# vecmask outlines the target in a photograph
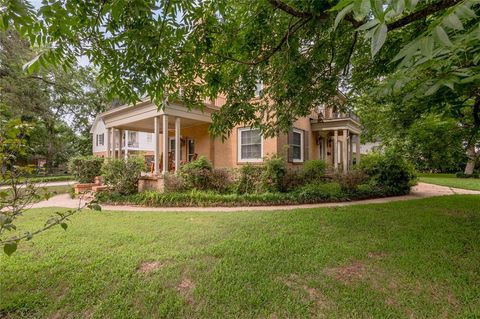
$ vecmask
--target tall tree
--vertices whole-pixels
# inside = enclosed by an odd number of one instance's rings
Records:
[[[144,95],[150,96],[160,107],[173,98],[178,98],[182,86],[184,100],[190,107],[201,107],[202,98],[225,94],[227,102],[220,112],[215,114],[212,133],[226,136],[237,123],[244,123],[260,127],[265,134],[270,135],[289,128],[295,119],[308,113],[313,105],[329,103],[338,90],[355,89],[352,81],[364,77],[362,82],[384,85],[396,94],[405,95],[411,91],[410,78],[419,77],[423,80],[413,94],[418,97],[452,92],[463,101],[462,107],[470,108],[471,137],[468,147],[474,151],[479,129],[478,90],[480,82],[478,63],[480,59],[478,0],[399,0],[395,1],[345,0],[335,1],[283,0],[238,1],[234,0],[197,1],[177,0],[116,0],[99,2],[83,1],[58,1],[43,5],[37,13],[26,1],[12,1],[3,11],[2,27],[12,24],[34,43],[41,45],[45,49],[29,66],[33,70],[46,63],[68,66],[73,64],[76,56],[85,55],[100,68],[99,77],[110,85],[111,91],[126,101],[134,102]],[[253,100],[255,84],[263,80],[266,100]]]

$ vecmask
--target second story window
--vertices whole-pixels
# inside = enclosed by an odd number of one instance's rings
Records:
[[[263,83],[264,82],[260,81],[256,83],[254,96],[257,98],[262,97],[263,95],[263,90],[264,88]]]
[[[239,128],[238,131],[238,162],[261,162],[263,155],[263,141],[261,133],[259,129],[247,128]]]

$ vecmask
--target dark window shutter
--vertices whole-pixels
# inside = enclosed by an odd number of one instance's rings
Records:
[[[304,130],[304,161],[309,160],[309,132]]]
[[[290,130],[288,133],[288,162],[291,163],[293,162],[293,150],[292,146],[293,142],[293,130]]]

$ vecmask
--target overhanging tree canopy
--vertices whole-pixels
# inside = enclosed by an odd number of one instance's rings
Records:
[[[25,1],[4,1],[1,23],[3,28],[13,25],[44,51],[28,67],[33,70],[42,65],[50,63],[68,66],[73,64],[76,56],[85,55],[100,68],[100,77],[111,85],[111,91],[126,101],[134,102],[146,94],[160,105],[169,99],[178,97],[178,87],[182,86],[186,103],[195,108],[203,98],[224,94],[228,97],[227,104],[214,119],[213,132],[226,135],[235,124],[242,122],[258,126],[268,135],[287,129],[295,118],[308,114],[312,105],[328,102],[338,89],[347,87],[350,75],[363,66],[354,64],[353,55],[366,53],[364,39],[369,41],[370,52],[375,56],[387,42],[388,54],[382,58],[400,66],[386,68],[390,74],[404,70],[428,68],[440,61],[448,60],[453,50],[472,51],[474,58],[470,66],[455,65],[457,75],[439,83],[432,73],[430,86],[437,89],[443,85],[454,90],[466,83],[478,83],[478,35],[477,0],[449,0],[427,1],[405,0],[392,1],[370,0],[314,1],[273,0],[251,1],[217,0],[213,1],[163,0],[48,1],[37,12]],[[273,103],[260,102],[251,103],[257,81],[266,83],[265,93]],[[408,80],[404,76],[408,71],[391,79],[394,89],[401,89]]]

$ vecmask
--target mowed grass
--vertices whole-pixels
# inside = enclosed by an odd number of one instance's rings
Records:
[[[480,179],[476,178],[458,178],[453,174],[433,174],[423,173],[419,175],[419,181],[434,184],[451,187],[458,188],[473,190],[480,190]]]
[[[0,256],[0,317],[15,318],[320,318],[474,318],[480,315],[480,197],[475,195],[458,195],[376,205],[364,205],[330,209],[309,209],[269,212],[205,213],[85,212],[73,217],[67,232],[57,228],[36,237],[33,242],[25,243],[12,257]],[[29,222],[21,225],[25,229],[40,225],[54,211],[47,209],[28,211]]]

